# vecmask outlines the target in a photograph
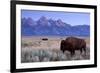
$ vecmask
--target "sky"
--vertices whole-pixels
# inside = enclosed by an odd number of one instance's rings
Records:
[[[21,10],[21,18],[25,18],[23,17],[27,18],[31,17],[32,19],[36,21],[37,20],[42,16],[44,16],[48,19],[51,19],[56,20],[60,19],[64,22],[69,24],[73,26],[78,25],[90,25],[90,13],[84,13],[80,12],[82,13],[76,12],[62,12],[58,11],[60,12],[56,11],[58,12],[54,11],[43,11],[29,10]]]

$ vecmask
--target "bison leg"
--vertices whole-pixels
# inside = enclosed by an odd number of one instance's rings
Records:
[[[82,55],[82,50],[83,52],[82,47],[80,50],[80,51]]]
[[[71,55],[72,57],[75,53],[75,50],[71,50]]]
[[[80,49],[81,55],[84,50],[84,54],[86,54],[86,48],[82,48]]]
[[[86,56],[86,48],[83,48],[85,54]]]
[[[61,51],[64,53],[64,50]]]

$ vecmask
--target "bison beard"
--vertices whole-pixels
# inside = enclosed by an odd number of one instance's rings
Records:
[[[75,37],[69,37],[67,38],[65,39],[67,40],[62,40],[61,43],[60,48],[62,52],[63,50],[63,54],[66,50],[68,51],[72,54],[70,55],[74,55],[75,54],[75,50],[80,50],[82,54],[83,49],[85,53],[86,51],[86,43],[84,39],[80,39]]]

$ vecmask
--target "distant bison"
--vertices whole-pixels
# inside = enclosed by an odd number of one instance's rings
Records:
[[[47,38],[43,38],[42,40],[47,41],[48,39]]]
[[[80,50],[82,54],[83,49],[86,53],[86,43],[84,39],[82,39],[74,37],[69,37],[67,38],[65,39],[67,40],[62,40],[61,43],[60,48],[62,52],[63,50],[63,52],[67,50],[67,51],[71,52],[71,55],[74,55],[75,54],[75,50]]]

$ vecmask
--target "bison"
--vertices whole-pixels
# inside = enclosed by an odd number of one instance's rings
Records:
[[[70,37],[66,38],[66,39],[61,41],[61,43],[60,48],[62,52],[63,50],[63,54],[65,50],[66,52],[66,50],[70,52],[72,56],[73,55],[75,54],[75,50],[80,50],[81,54],[83,50],[86,52],[86,43],[84,39],[82,39],[74,37]]]
[[[48,40],[48,38],[44,38],[41,40],[46,41]]]

